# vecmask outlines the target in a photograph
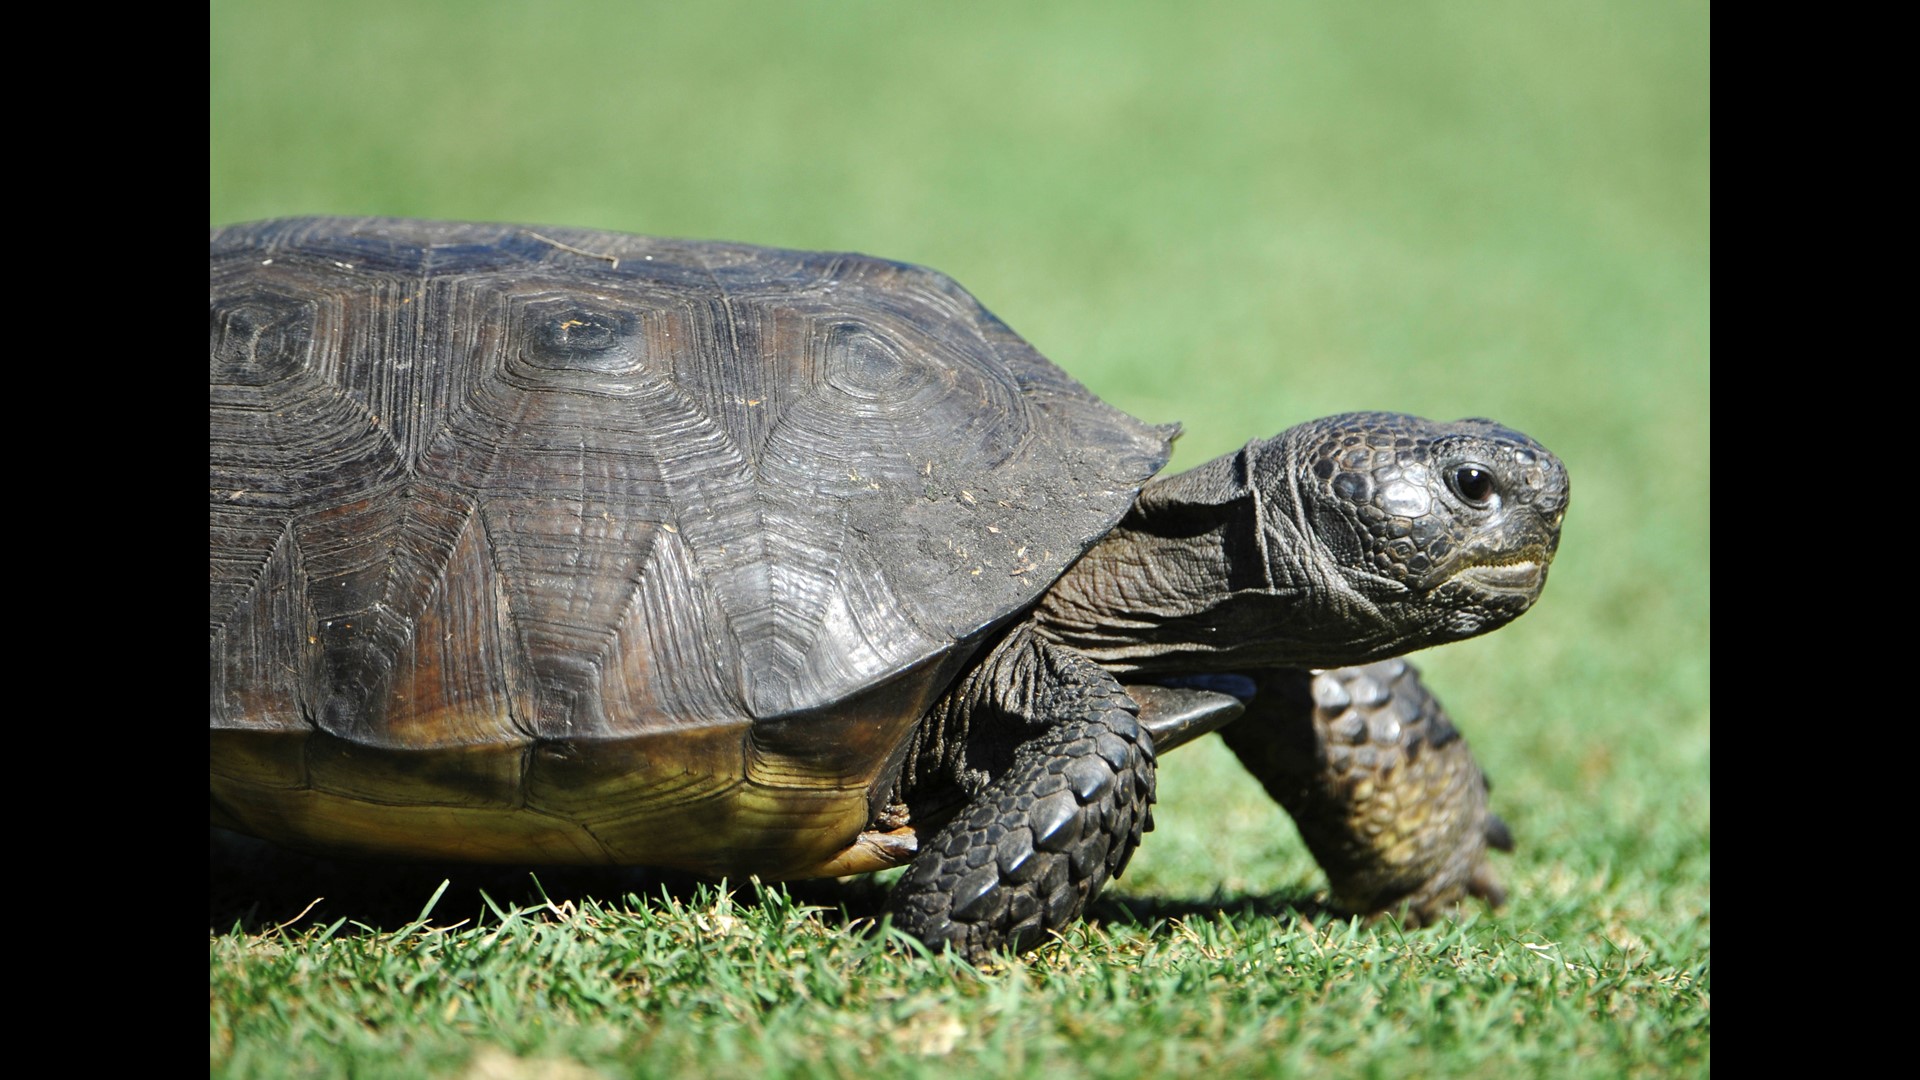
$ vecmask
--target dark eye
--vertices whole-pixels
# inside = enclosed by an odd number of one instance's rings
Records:
[[[1492,499],[1495,489],[1494,476],[1488,468],[1474,464],[1467,464],[1456,467],[1451,476],[1452,485],[1457,493],[1466,501],[1478,505],[1483,505]]]

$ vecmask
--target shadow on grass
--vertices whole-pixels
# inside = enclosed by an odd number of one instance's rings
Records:
[[[344,919],[349,926],[376,932],[393,931],[415,921],[445,881],[447,887],[434,905],[430,922],[443,926],[469,918],[495,921],[487,900],[502,908],[592,899],[610,905],[622,903],[630,893],[645,899],[666,896],[691,902],[706,879],[678,872],[609,867],[490,865],[412,861],[397,862],[312,856],[227,831],[209,828],[209,932],[218,934],[236,929],[252,935],[283,927],[293,930],[311,929]],[[756,902],[750,884],[729,885],[737,904]],[[876,890],[875,913],[885,893]]]
[[[431,922],[443,926],[468,918],[492,919],[486,898],[503,907],[589,899],[618,905],[630,894],[646,899],[667,896],[691,902],[706,879],[675,872],[618,868],[547,867],[541,868],[383,862],[312,857],[223,830],[209,829],[209,932],[219,934],[236,929],[252,935],[284,927],[295,931],[320,927],[339,921],[375,932],[395,930],[416,920],[443,881],[449,883],[432,910]],[[1183,918],[1252,917],[1289,920],[1318,918],[1324,910],[1310,895],[1220,896],[1193,900],[1114,896],[1097,900],[1088,913],[1091,921],[1149,927]],[[835,928],[880,919],[891,875],[788,882],[783,887],[796,902],[821,909],[819,918]],[[750,884],[731,884],[735,904],[750,905],[758,901]]]
[[[1265,896],[1244,895],[1216,895],[1203,899],[1181,899],[1157,897],[1118,896],[1098,898],[1088,912],[1089,921],[1146,927],[1178,920],[1210,920],[1223,916],[1236,919],[1269,919],[1287,923],[1299,921],[1317,922],[1334,913],[1312,893],[1279,893]]]

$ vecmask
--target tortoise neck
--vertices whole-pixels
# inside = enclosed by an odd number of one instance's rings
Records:
[[[1301,617],[1313,590],[1301,561],[1284,557],[1309,542],[1297,532],[1292,515],[1273,503],[1290,492],[1260,492],[1248,482],[1253,457],[1264,445],[1254,442],[1241,450],[1149,485],[1121,523],[1068,570],[1037,607],[1033,620],[1038,633],[1084,652],[1108,668],[1122,674],[1194,673],[1304,664],[1310,643],[1286,641],[1287,634],[1313,621]]]

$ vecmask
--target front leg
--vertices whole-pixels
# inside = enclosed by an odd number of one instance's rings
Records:
[[[1333,906],[1355,914],[1397,910],[1411,926],[1432,921],[1469,894],[1499,906],[1505,895],[1487,860],[1487,848],[1512,849],[1507,827],[1488,810],[1488,785],[1464,740],[1410,663],[1395,660],[1316,673],[1288,670],[1263,673],[1247,715],[1223,729],[1222,736],[1252,774],[1292,816],[1308,846],[1331,880]]]
[[[1152,737],[1136,722],[1134,702],[1108,672],[1071,648],[1051,644],[1021,628],[1009,635],[932,713],[913,752],[906,803],[928,807],[957,794],[966,801],[957,814],[933,836],[895,888],[888,904],[895,924],[935,948],[951,947],[970,959],[1032,948],[1079,917],[1109,878],[1120,874],[1149,824],[1156,781]]]

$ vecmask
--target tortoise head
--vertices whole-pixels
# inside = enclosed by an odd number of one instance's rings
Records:
[[[1483,633],[1503,625],[1527,610],[1539,596],[1557,545],[1570,490],[1566,470],[1555,456],[1526,435],[1482,418],[1440,423],[1394,413],[1351,413],[1303,424],[1250,449],[1250,481],[1270,502],[1262,523],[1271,581],[1283,590],[1302,589],[1319,597],[1328,629],[1344,626],[1362,652],[1386,655]]]

